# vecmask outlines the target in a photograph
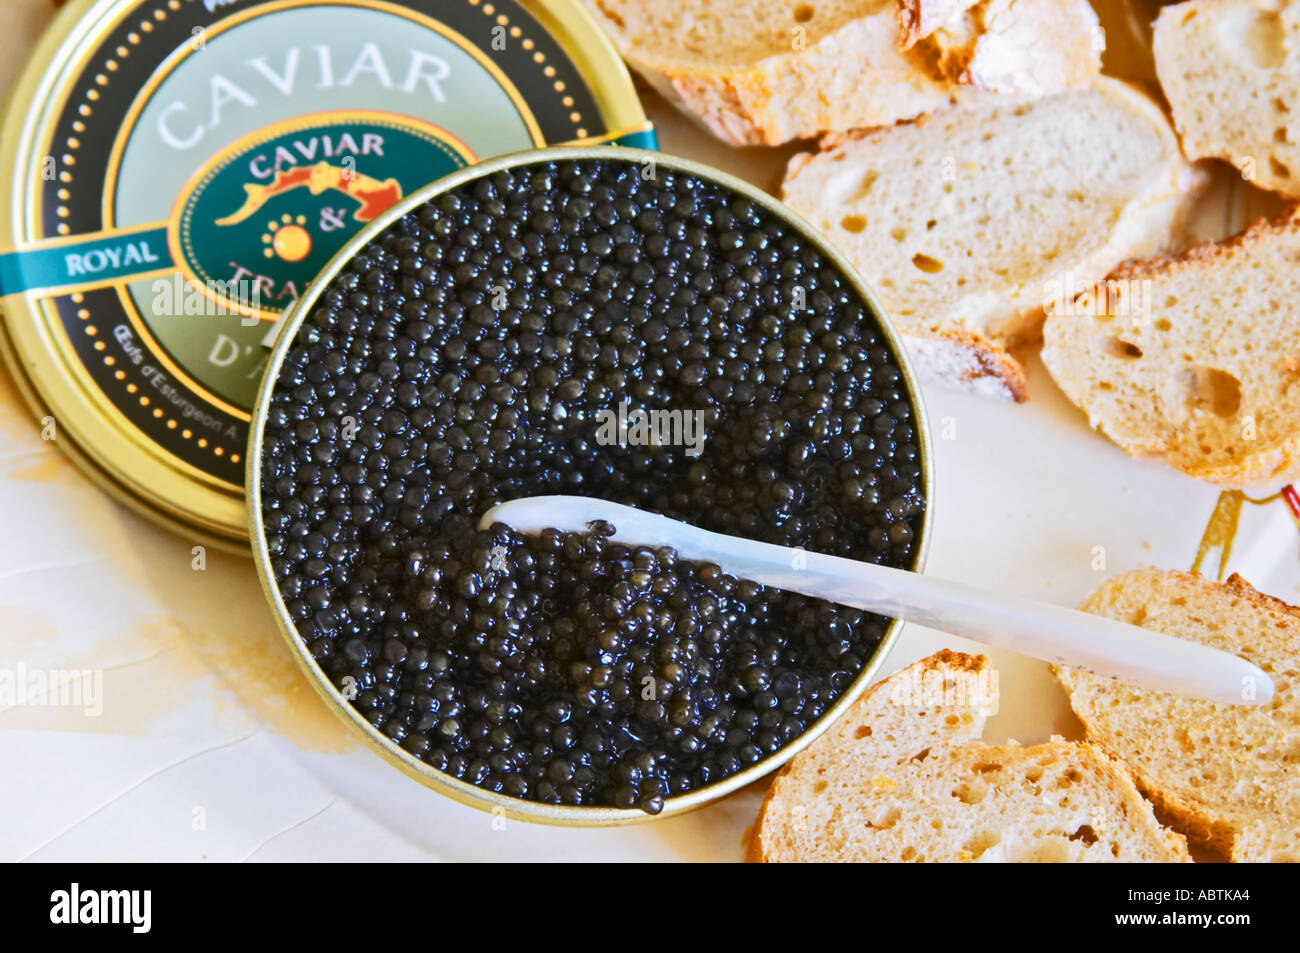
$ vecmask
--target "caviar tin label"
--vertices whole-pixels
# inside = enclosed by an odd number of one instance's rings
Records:
[[[243,475],[250,414],[281,315],[357,232],[421,186],[481,159],[556,143],[616,143],[654,147],[654,138],[618,57],[575,0],[402,0],[84,0],[65,9],[35,55],[9,107],[0,172],[13,204],[0,229],[0,287],[13,362],[63,432],[109,477],[170,518],[234,540],[244,537]]]

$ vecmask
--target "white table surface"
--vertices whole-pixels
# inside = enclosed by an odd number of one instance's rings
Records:
[[[209,552],[205,572],[192,569],[191,541],[163,532],[104,496],[42,436],[6,376],[0,374],[0,668],[102,671],[103,713],[22,705],[0,710],[0,763],[7,767],[0,791],[0,860],[453,860],[740,859],[765,782],[688,816],[618,830],[578,831],[496,820],[424,789],[366,750],[319,702],[279,639],[249,562]],[[1146,565],[1188,569],[1218,492],[1153,462],[1133,460],[1089,428],[1036,361],[1029,362],[1031,402],[1019,407],[932,389],[925,394],[935,431],[936,517],[928,571],[1004,591],[1074,605],[1111,574]],[[993,650],[1002,695],[985,738],[1038,742],[1055,733],[1078,738],[1079,727],[1044,663]],[[1259,587],[1294,602],[1300,595],[1300,535],[1282,503],[1248,508],[1232,565]],[[664,150],[723,165],[771,189],[789,150],[730,150],[655,103]],[[15,57],[47,14],[48,0],[0,0],[5,33],[0,51],[0,89],[17,66]],[[943,646],[973,649],[973,643],[908,626],[884,667],[891,672]],[[1241,197],[1233,210],[1209,206],[1210,222],[1240,217]],[[1100,546],[1105,570],[1095,569]]]

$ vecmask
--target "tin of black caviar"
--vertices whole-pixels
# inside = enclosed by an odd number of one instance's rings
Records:
[[[804,341],[812,364],[792,357],[785,413],[798,404],[798,424],[821,442],[816,450],[796,434],[769,447],[765,460],[789,460],[788,474],[806,473],[809,485],[767,493],[768,507],[806,491],[830,499],[825,534],[801,534],[819,549],[862,558],[873,550],[887,563],[920,572],[925,560],[932,517],[931,457],[924,407],[903,346],[866,283],[818,232],[774,198],[735,178],[697,163],[638,149],[554,148],[488,160],[416,192],[376,219],[341,250],[289,312],[256,401],[247,462],[249,532],[259,579],[290,649],[326,704],[387,761],[435,791],[494,814],[542,823],[584,827],[632,824],[699,808],[775,770],[829,727],[866,688],[891,648],[902,623],[859,614],[839,619],[868,633],[840,672],[808,674],[828,687],[809,707],[775,707],[806,693],[788,667],[804,664],[794,642],[765,670],[731,683],[757,700],[743,712],[758,730],[757,708],[798,713],[798,720],[778,725],[786,735],[745,759],[712,776],[697,773],[677,791],[652,788],[638,804],[601,803],[577,790],[578,774],[600,762],[571,759],[535,763],[527,795],[520,776],[509,777],[518,756],[549,759],[560,751],[611,751],[588,739],[597,721],[579,721],[579,708],[594,705],[592,665],[569,675],[572,652],[558,648],[556,627],[545,616],[565,601],[556,581],[595,592],[593,577],[528,566],[516,581],[502,561],[513,557],[480,540],[425,548],[455,518],[461,540],[484,500],[540,489],[603,495],[593,482],[567,485],[562,471],[529,475],[530,433],[559,434],[599,458],[601,438],[582,435],[596,423],[585,404],[621,401],[606,370],[619,362],[607,343],[622,341],[638,353],[669,361],[711,338],[724,320],[773,340]],[[607,629],[588,646],[623,684],[621,743],[633,750],[655,731],[695,730],[697,715],[672,706],[627,704],[629,685],[640,686],[640,670],[619,667],[618,634]],[[573,183],[597,166],[624,180],[667,174],[710,190],[713,211],[695,211],[691,226],[669,202],[668,222],[598,180],[598,189]],[[734,473],[764,421],[761,395],[750,418],[722,419],[701,457],[716,474]],[[769,277],[753,287],[743,269],[732,269],[731,315],[708,302],[697,253],[704,243],[716,262],[751,248]],[[643,456],[640,479],[618,482],[620,503],[638,495],[648,506],[693,479],[688,460],[674,458],[648,478]],[[508,443],[495,431],[471,437],[478,405],[485,419],[503,420],[483,399],[519,409],[512,421],[523,456],[486,463],[482,454]],[[695,344],[670,341],[644,315],[631,338],[623,316],[641,289],[662,301],[667,325],[693,329]],[[867,469],[816,487],[829,470],[803,471],[804,448],[842,462],[856,451]],[[584,307],[584,286],[531,271],[530,255],[551,270],[628,292],[624,300],[594,293],[588,319],[572,320]],[[674,394],[701,397],[718,379],[673,365]],[[754,366],[782,360],[775,351],[726,365],[733,384],[763,379]],[[854,418],[827,398],[835,386],[818,382],[822,371],[838,374],[856,401]],[[571,708],[561,695],[501,695],[508,683],[529,692],[543,684],[569,686],[582,677]],[[653,375],[625,375],[629,393],[662,403],[670,392],[642,387]],[[787,240],[802,260],[786,272],[777,257],[761,252]],[[715,705],[711,737],[722,747],[735,744]],[[581,251],[548,244],[545,235],[586,235]],[[542,570],[554,574],[542,602],[527,588]],[[508,580],[486,600],[475,573]],[[510,616],[506,603],[522,599],[542,616]],[[699,290],[698,307],[678,307],[696,294],[674,300],[671,286]],[[711,676],[675,650],[650,682],[677,662]],[[824,631],[814,626],[807,638],[845,640],[845,627]],[[491,469],[496,484],[476,498],[475,481]],[[605,763],[607,791],[629,779]],[[583,367],[593,371],[582,396],[566,386],[581,377]],[[444,674],[466,665],[465,693]],[[761,616],[777,641],[788,637],[775,617]],[[845,490],[859,502],[851,519],[838,501]],[[643,614],[626,634],[662,625]],[[571,453],[560,466],[581,470],[589,462]],[[724,579],[742,601],[755,591]],[[882,533],[885,513],[909,508]],[[463,752],[458,766],[444,762],[444,750]],[[364,646],[358,634],[369,627],[377,640]],[[448,372],[451,367],[474,368],[472,378]],[[732,213],[750,224],[734,227],[724,222]],[[744,628],[732,606],[727,626]],[[628,564],[628,581],[648,593]],[[701,567],[701,578],[717,579],[716,568]],[[682,642],[672,634],[652,652]],[[502,176],[529,183],[521,193]],[[740,330],[738,355],[752,342]],[[717,529],[718,512],[700,514]],[[871,406],[872,395],[884,396],[885,408]],[[538,392],[538,383],[556,388],[550,396]],[[613,600],[640,599],[611,590]],[[642,268],[654,258],[657,276]],[[804,302],[804,280],[815,288]],[[608,277],[621,267],[626,279]],[[443,747],[431,753],[430,738]]]
[[[405,196],[440,177],[484,158],[552,144],[617,142],[654,148],[655,139],[621,61],[578,2],[571,0],[82,0],[67,5],[37,48],[15,91],[3,129],[0,178],[11,199],[0,229],[0,295],[3,301],[6,357],[34,411],[54,424],[59,441],[98,483],[141,512],[203,541],[238,550],[245,548],[244,459],[252,407],[281,315],[352,236]]]

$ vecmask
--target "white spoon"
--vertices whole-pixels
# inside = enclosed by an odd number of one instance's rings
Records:
[[[915,623],[1055,663],[1076,667],[1150,688],[1228,704],[1267,704],[1275,692],[1271,678],[1255,665],[1233,654],[1135,626],[1033,600],[993,595],[968,586],[908,571],[710,532],[682,522],[604,500],[572,496],[542,496],[515,500],[493,507],[480,520],[481,529],[500,521],[527,535],[550,527],[569,532],[584,532],[591,521],[603,520],[615,526],[614,540],[632,546],[672,547],[685,560],[715,563],[739,578]]]

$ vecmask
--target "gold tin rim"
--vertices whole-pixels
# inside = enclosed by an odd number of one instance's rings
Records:
[[[331,711],[362,736],[368,746],[382,758],[422,784],[461,803],[513,819],[560,826],[583,827],[625,826],[690,812],[735,791],[776,770],[809,745],[843,715],[869,685],[895,643],[903,621],[893,618],[875,652],[840,698],[795,741],[736,774],[684,794],[668,797],[660,815],[649,815],[638,809],[552,805],[487,791],[437,770],[396,746],[345,702],[311,656],[292,622],[275,583],[263,525],[260,475],[264,432],[273,392],[285,359],[313,305],[350,259],[398,220],[440,194],[501,170],[545,162],[597,158],[654,164],[693,175],[725,187],[758,204],[809,241],[844,275],[866,306],[895,355],[916,421],[921,463],[921,481],[926,500],[917,553],[910,568],[920,573],[928,555],[933,517],[933,479],[928,417],[908,352],[871,288],[844,256],[808,222],[777,199],[749,183],[704,164],[648,150],[606,146],[566,147],[562,146],[505,155],[459,170],[416,192],[362,230],[337,254],[282,319],[287,322],[268,363],[255,406],[246,461],[249,529],[258,578],[277,625],[297,663]]]
[[[591,85],[590,90],[599,111],[608,122],[611,130],[603,138],[611,139],[637,132],[651,130],[652,126],[636,91],[630,72],[612,42],[591,13],[580,0],[516,0],[522,8],[534,16],[571,58],[583,76],[621,77],[624,83],[605,82]]]
[[[0,323],[4,323],[0,352],[33,414],[54,416],[66,438],[59,442],[75,465],[102,489],[157,524],[228,552],[249,555],[245,492],[174,457],[139,431],[121,414],[116,404],[88,380],[84,370],[60,338],[61,328],[47,300],[24,293],[0,299]],[[36,225],[17,172],[52,135],[59,111],[51,108],[82,72],[95,40],[143,0],[73,0],[62,7],[42,34],[9,95],[0,124],[0,185],[10,202],[0,204],[0,249],[17,248]],[[576,0],[516,0],[520,7],[535,17],[568,55],[590,90],[612,137],[651,129],[625,65],[588,11]]]

